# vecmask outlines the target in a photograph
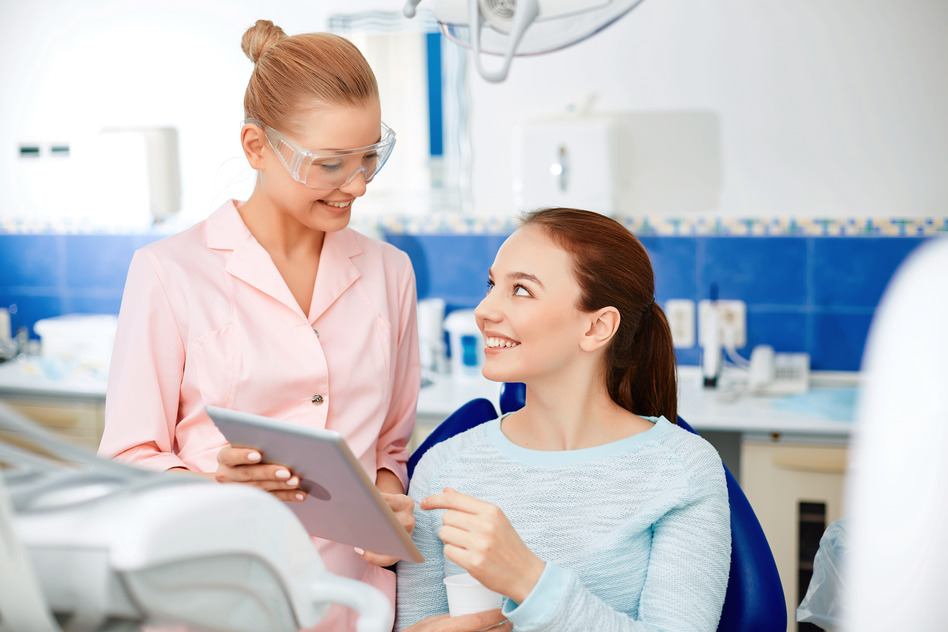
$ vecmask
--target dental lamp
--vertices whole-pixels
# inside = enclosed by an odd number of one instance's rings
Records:
[[[643,0],[432,0],[432,10],[446,37],[459,44],[473,50],[477,70],[487,81],[498,82],[506,79],[513,56],[541,54],[564,48],[587,38],[608,26],[638,5]],[[500,68],[491,71],[484,68],[481,52],[503,56]],[[419,0],[407,0],[402,11],[406,17],[414,17]]]
[[[0,632],[106,632],[140,630],[143,625],[185,624],[192,629],[224,632],[291,631],[314,626],[324,617],[331,603],[340,603],[359,611],[357,629],[361,632],[390,631],[393,616],[388,598],[372,586],[327,572],[308,534],[293,513],[271,494],[246,485],[217,483],[188,473],[152,472],[101,459],[47,432],[0,402]]]

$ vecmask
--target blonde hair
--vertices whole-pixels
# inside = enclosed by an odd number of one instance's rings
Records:
[[[244,33],[241,44],[242,49],[255,65],[244,96],[244,115],[287,133],[295,131],[292,119],[296,113],[316,105],[361,105],[379,97],[376,78],[364,56],[349,40],[330,33],[310,33],[287,36],[283,30],[268,20],[259,20]]]

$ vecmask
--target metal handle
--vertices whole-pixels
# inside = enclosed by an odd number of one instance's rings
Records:
[[[556,182],[558,188],[562,193],[566,193],[569,183],[569,175],[568,152],[565,144],[558,147],[557,155],[550,167],[550,172]]]

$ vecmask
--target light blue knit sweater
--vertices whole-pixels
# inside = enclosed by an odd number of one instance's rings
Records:
[[[421,459],[410,482],[409,495],[416,500],[414,541],[426,559],[424,563],[398,562],[396,631],[423,619],[448,612],[443,577],[465,571],[444,558],[438,534],[443,510],[422,511],[416,502],[448,486],[499,506],[530,549],[548,564],[538,584],[522,604],[507,600],[503,609],[518,631],[571,632],[675,632],[716,630],[726,590],[730,558],[730,521],[724,471],[718,454],[706,441],[660,418],[650,418],[653,428],[626,439],[589,449],[553,452],[528,450],[510,442],[501,431],[501,420],[490,421],[433,447]]]

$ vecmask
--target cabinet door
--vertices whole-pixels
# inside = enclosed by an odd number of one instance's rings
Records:
[[[745,441],[741,449],[741,486],[755,511],[774,554],[786,597],[788,612],[788,630],[797,630],[796,609],[805,594],[819,537],[829,523],[841,517],[842,500],[848,451],[845,446],[805,445],[788,445],[780,442],[764,443]]]
[[[6,403],[25,416],[73,443],[96,451],[98,447],[104,427],[104,405],[96,402],[51,402],[28,400],[5,400]]]

